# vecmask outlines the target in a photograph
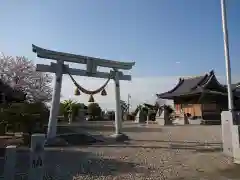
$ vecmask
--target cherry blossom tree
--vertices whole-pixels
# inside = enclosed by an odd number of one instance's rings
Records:
[[[27,100],[31,102],[47,102],[51,99],[52,95],[52,87],[51,89],[52,76],[46,73],[36,72],[34,63],[26,57],[22,56],[15,56],[17,57],[9,56],[4,56],[6,55],[0,53],[0,79],[5,83],[13,87],[14,88],[21,89],[23,92],[27,94]]]

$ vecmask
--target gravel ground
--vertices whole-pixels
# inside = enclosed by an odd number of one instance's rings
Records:
[[[138,126],[125,122],[123,131],[132,139],[129,142],[120,144],[106,143],[88,146],[78,147],[68,147],[57,149],[46,150],[45,163],[47,176],[51,176],[55,179],[68,180],[74,179],[89,180],[93,179],[112,180],[136,179],[143,180],[147,179],[162,180],[166,179],[179,180],[188,179],[205,180],[220,180],[239,179],[240,175],[240,167],[231,163],[231,161],[222,155],[221,130],[221,126],[197,126],[199,125],[159,127],[161,126],[151,124],[146,127]],[[108,123],[107,128],[99,129],[104,124],[92,125],[84,128],[97,134],[110,135],[113,131],[111,123]],[[26,153],[21,153],[18,160],[19,166],[18,172],[26,172],[28,164],[23,162],[28,162]],[[17,179],[21,179],[19,175]]]

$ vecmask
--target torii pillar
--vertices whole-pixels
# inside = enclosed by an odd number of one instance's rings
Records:
[[[52,98],[52,105],[50,111],[49,121],[48,124],[47,137],[48,139],[52,139],[56,137],[57,129],[57,119],[59,111],[60,101],[61,93],[62,83],[63,65],[64,65],[62,61],[58,61],[56,66],[57,70],[55,74],[55,81],[53,93]]]

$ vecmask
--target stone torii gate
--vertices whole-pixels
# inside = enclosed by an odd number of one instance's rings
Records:
[[[123,62],[108,60],[97,58],[60,52],[44,49],[34,45],[32,45],[32,51],[37,54],[37,57],[42,58],[49,59],[58,61],[55,63],[51,63],[51,65],[37,64],[36,71],[45,72],[55,73],[55,82],[53,94],[52,99],[52,104],[49,118],[47,136],[47,140],[56,138],[57,121],[58,111],[59,113],[60,96],[62,84],[62,75],[67,74],[90,77],[103,78],[107,79],[109,77],[115,81],[115,94],[116,102],[115,129],[115,133],[113,136],[117,138],[123,135],[121,132],[122,122],[120,102],[120,86],[119,81],[124,80],[131,81],[131,75],[125,75],[119,70],[130,70],[135,64],[135,62]],[[69,68],[70,67],[63,62],[68,62],[82,64],[86,64],[86,70],[81,69]],[[97,71],[97,66],[103,67],[112,68],[109,73],[107,72],[101,72]]]

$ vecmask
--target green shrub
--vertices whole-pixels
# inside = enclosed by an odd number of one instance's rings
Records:
[[[86,106],[82,103],[75,103],[77,104],[72,104],[72,108],[73,118],[77,117],[78,115],[79,108],[80,109],[84,109]]]
[[[82,103],[79,103],[73,100],[69,99],[70,100],[66,100],[60,103],[59,115],[64,117],[64,120],[67,121],[68,121],[68,114],[71,113],[72,113],[73,120],[77,117],[79,109],[83,109],[87,107]]]
[[[102,110],[98,103],[90,103],[88,106],[88,115],[92,116],[94,120],[98,120],[100,118],[101,119],[102,114]]]
[[[0,135],[5,135],[6,124],[4,122],[0,122]]]
[[[8,105],[3,108],[2,109],[0,116],[4,118],[3,119],[2,122],[6,124],[8,127],[8,129],[10,129],[14,132],[21,131],[19,132],[29,133],[29,134],[33,133],[36,126],[38,124],[43,127],[43,124],[48,121],[49,112],[48,108],[44,104],[40,102],[34,103],[29,103],[26,102],[22,103],[13,103]]]

